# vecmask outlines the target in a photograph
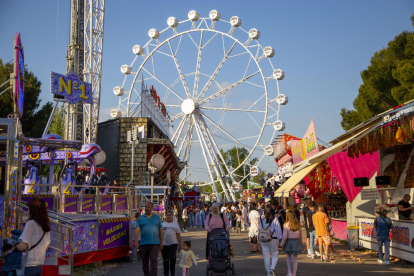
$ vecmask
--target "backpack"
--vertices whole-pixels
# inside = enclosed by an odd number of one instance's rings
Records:
[[[271,222],[267,228],[266,229],[263,225],[262,218],[260,218],[261,227],[260,227],[258,235],[258,240],[261,242],[268,242],[272,239],[271,235],[272,237],[273,232],[270,231],[271,226]]]

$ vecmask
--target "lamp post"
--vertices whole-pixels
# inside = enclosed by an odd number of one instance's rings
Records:
[[[156,172],[162,168],[165,164],[165,159],[162,155],[158,154],[155,154],[151,157],[149,169],[151,170],[151,203],[153,203],[153,195],[154,177]]]
[[[139,126],[136,126],[132,127],[132,130],[127,132],[127,142],[131,144],[132,148],[131,167],[131,181],[133,180],[134,176],[134,157],[135,145],[139,144],[138,127]]]

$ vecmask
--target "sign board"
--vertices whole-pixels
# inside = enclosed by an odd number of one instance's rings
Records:
[[[66,213],[73,212],[77,212],[78,203],[78,199],[79,199],[78,195],[65,195],[64,198],[64,212]]]
[[[80,102],[91,104],[93,103],[92,85],[79,79],[76,73],[70,72],[65,75],[58,74],[51,71],[51,93],[55,94],[58,96],[63,96],[66,102],[73,104]]]
[[[24,88],[24,54],[23,47],[21,42],[20,33],[15,34],[14,49],[14,53],[15,57],[14,64],[14,84],[13,99],[16,109],[18,116],[21,117],[23,116],[23,110]]]
[[[414,249],[411,245],[414,238],[414,223],[410,222],[411,221],[405,222],[396,220],[392,220],[392,227],[390,231],[390,255],[396,257],[400,258],[407,261],[414,262]],[[378,247],[376,237],[376,230],[374,227],[374,218],[357,218],[359,227],[359,244],[360,246],[374,250],[378,251]]]
[[[112,248],[116,247],[129,246],[129,218],[111,218],[109,219],[102,219],[99,221],[98,250]]]
[[[319,152],[319,146],[317,140],[315,125],[314,126],[314,121],[313,118],[305,134],[302,139],[303,140],[294,140],[290,141],[291,149],[292,150],[293,164],[296,164],[314,155]]]
[[[83,195],[82,198],[82,206],[81,208],[82,212],[91,212],[95,211],[95,195]]]
[[[380,197],[378,190],[374,189],[362,189],[361,192],[361,200],[372,200],[379,199]]]
[[[111,195],[101,195],[100,198],[100,210],[103,211],[111,211],[113,207],[113,196]]]
[[[38,198],[42,198],[44,201],[46,205],[47,210],[53,211],[54,207],[54,195],[30,195],[22,194],[21,197],[21,202],[26,204],[27,206],[31,199],[32,199],[36,197]],[[27,208],[23,208],[23,210],[27,211]]]

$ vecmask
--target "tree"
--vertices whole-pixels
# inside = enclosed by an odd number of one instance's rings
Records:
[[[20,120],[22,125],[23,134],[27,137],[41,137],[52,109],[52,103],[48,102],[44,105],[40,106],[41,101],[39,98],[41,91],[41,83],[33,73],[27,70],[25,65],[25,80],[24,87],[25,91],[24,95],[23,112],[23,116]],[[6,118],[8,115],[13,113],[13,101],[11,89],[0,96],[0,118]],[[13,73],[13,63],[3,63],[2,59],[0,59],[0,84],[6,82],[10,77],[10,73]]]
[[[366,70],[361,72],[361,77],[364,83],[360,86],[358,96],[354,99],[353,104],[354,110],[349,110],[343,107],[340,113],[342,117],[341,125],[344,130],[348,130],[380,113],[399,105],[414,98],[414,32],[404,31],[388,43],[388,47],[376,52],[371,59],[371,63]],[[414,13],[411,18],[414,27]]]
[[[50,125],[48,133],[51,133],[59,135],[62,137],[66,136],[65,135],[65,109],[63,104],[61,107],[56,109],[51,125]]]

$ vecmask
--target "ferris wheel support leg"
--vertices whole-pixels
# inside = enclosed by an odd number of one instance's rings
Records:
[[[200,115],[200,119],[204,125],[207,132],[217,153],[217,154],[220,158],[226,169],[229,174],[230,178],[232,181],[232,183],[235,183],[236,181],[232,175],[232,173],[226,163],[213,137],[211,132],[210,131],[207,127],[203,118]],[[230,192],[231,197],[234,203],[236,200],[235,195],[228,182],[229,181],[225,181],[227,187]],[[219,161],[218,163],[219,167],[223,174],[224,176],[225,174],[225,172],[222,167]]]
[[[220,195],[215,184],[214,178],[211,172],[211,171],[208,160],[207,156],[205,152],[204,145],[201,141],[202,141],[201,135],[196,125],[196,131],[199,138],[202,151],[204,157],[208,170],[210,177],[212,181],[214,190],[217,198],[218,202],[221,203]],[[194,114],[193,116],[193,121],[194,119]]]
[[[215,153],[213,150],[213,147],[211,142],[208,136],[208,134],[202,122],[198,122],[195,114],[194,113],[192,114],[195,126],[198,131],[201,144],[204,143],[205,146],[210,159],[212,162],[212,166],[222,187],[223,191],[225,194],[227,201],[231,201],[225,185],[223,181],[223,176],[220,172],[218,166],[219,168],[219,162]]]

